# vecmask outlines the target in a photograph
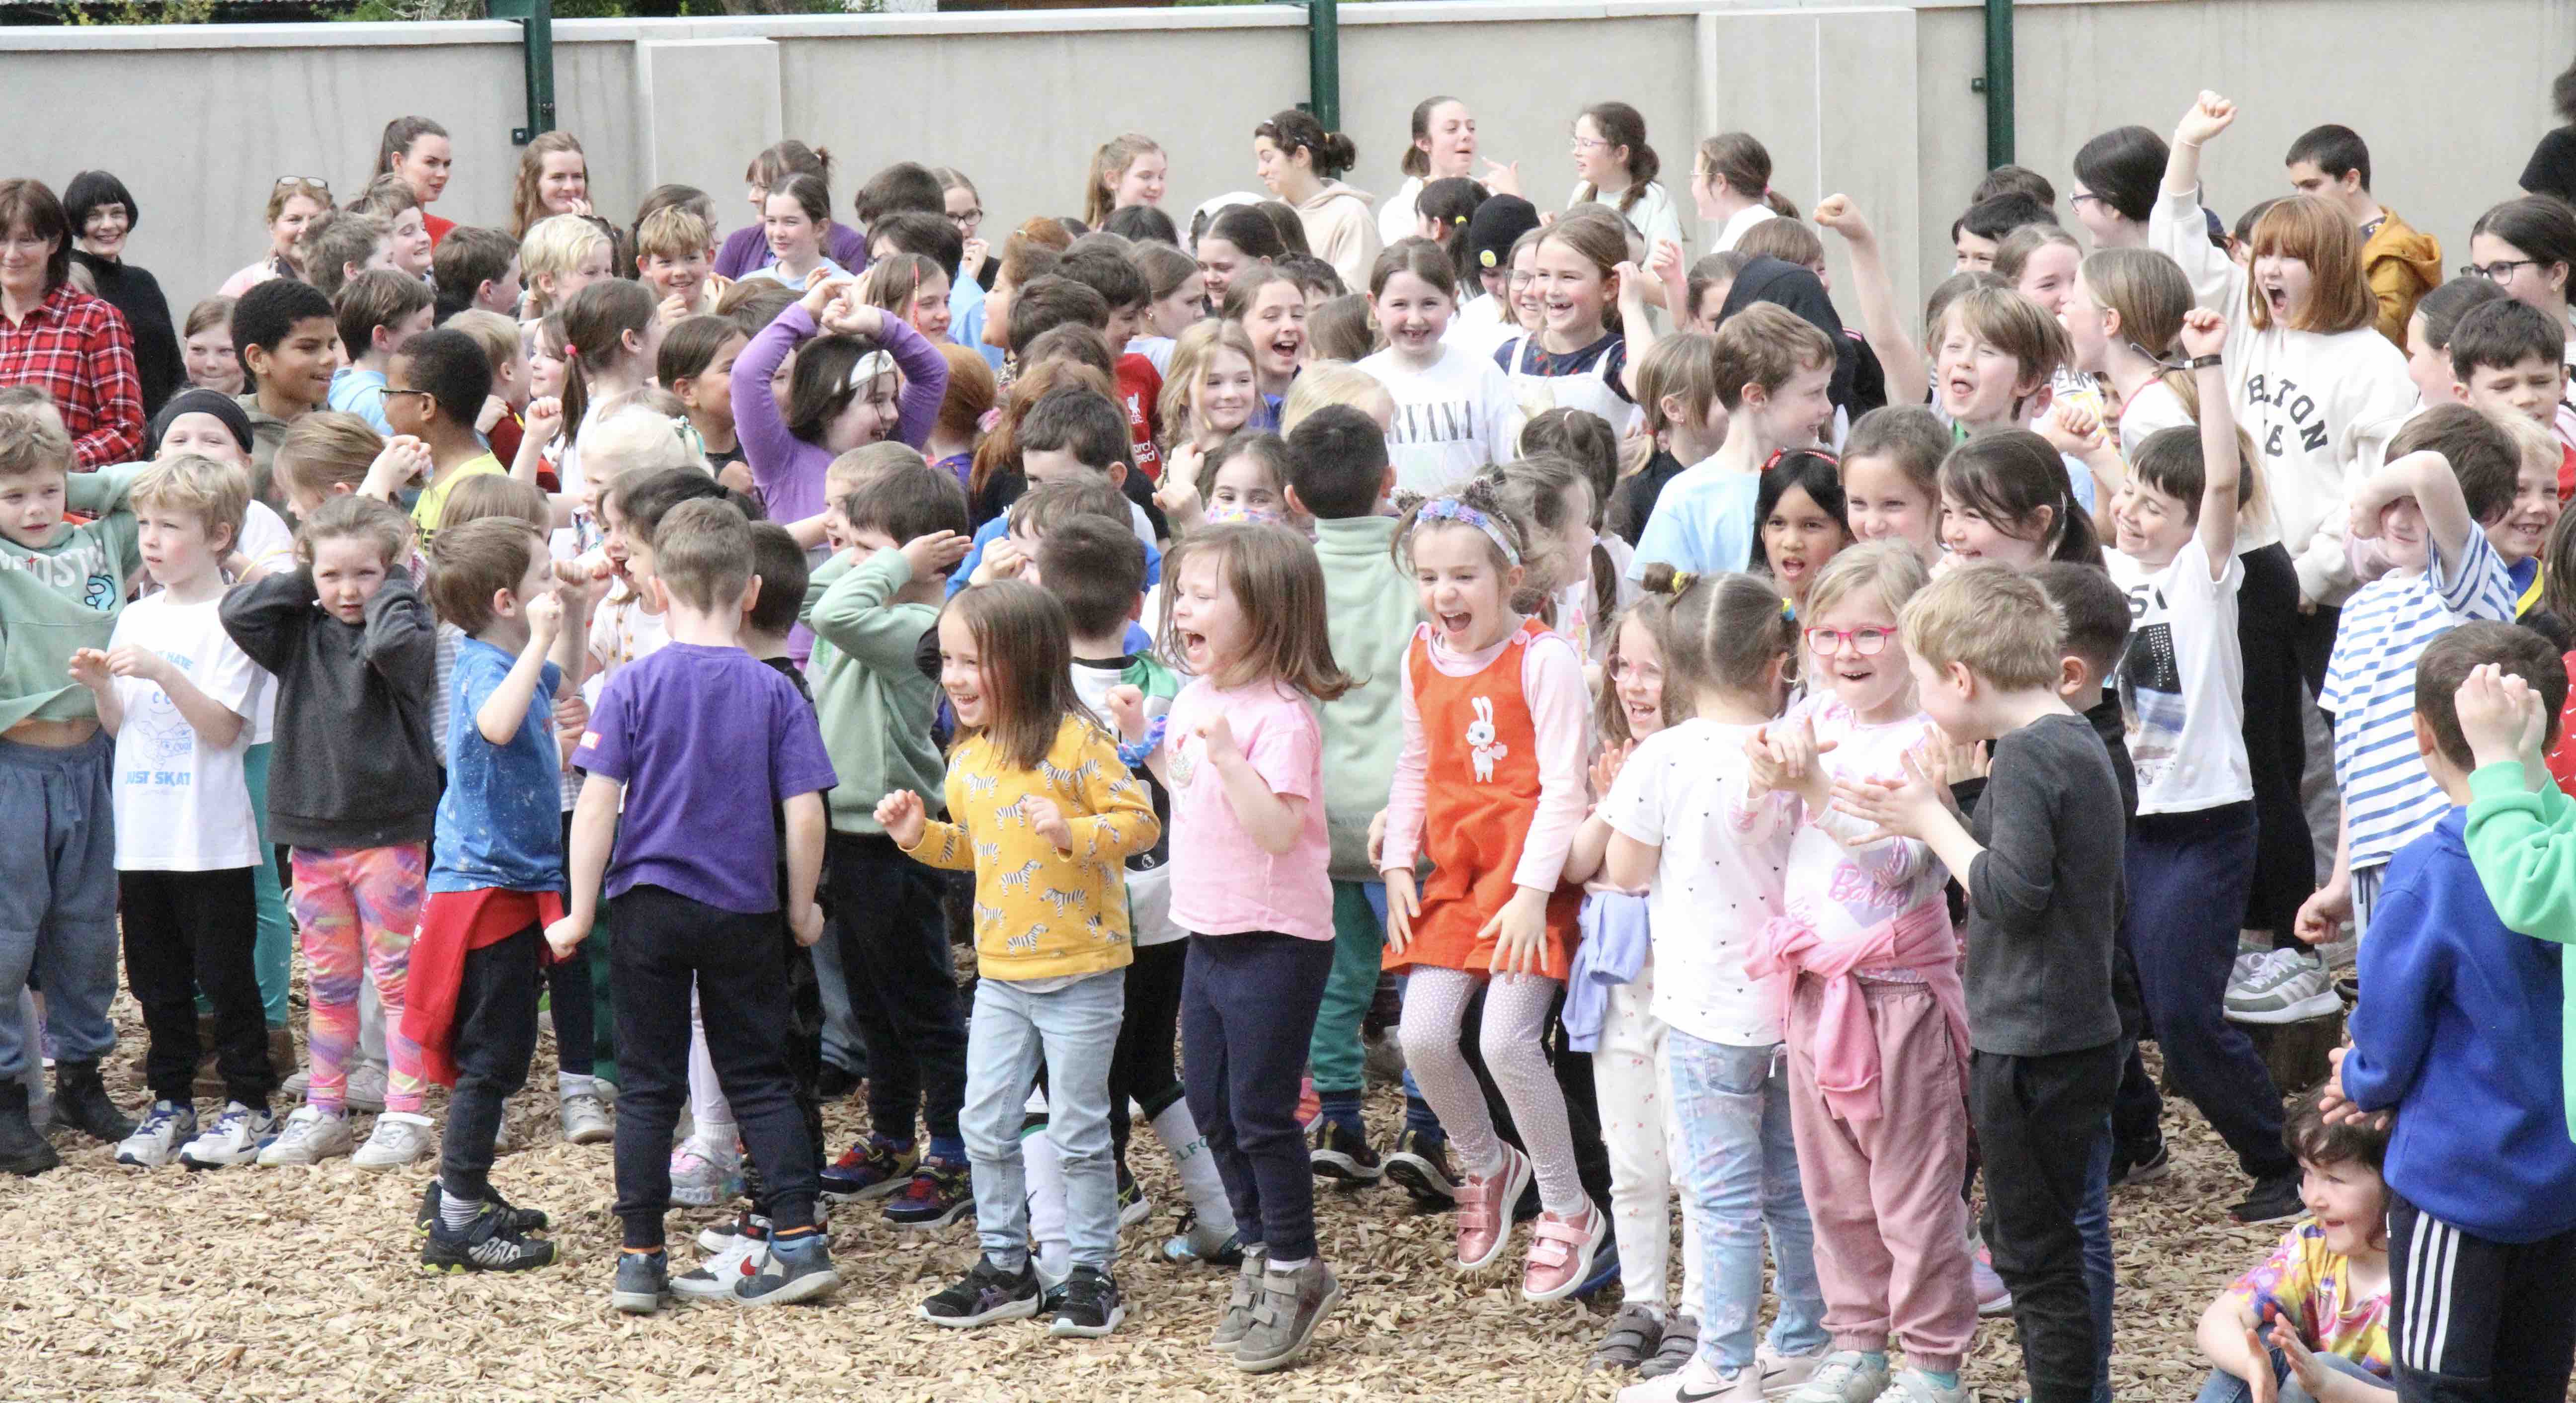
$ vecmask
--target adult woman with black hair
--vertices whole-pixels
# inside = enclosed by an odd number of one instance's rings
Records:
[[[167,299],[152,274],[123,260],[128,237],[140,220],[134,197],[117,177],[105,171],[85,170],[75,175],[63,195],[64,213],[77,238],[71,259],[88,271],[97,296],[119,311],[127,323],[142,394],[144,416],[148,420],[185,381],[184,356]]]

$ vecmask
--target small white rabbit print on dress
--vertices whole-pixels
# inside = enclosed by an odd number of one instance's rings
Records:
[[[1476,783],[1492,783],[1496,763],[1508,754],[1508,748],[1499,742],[1491,698],[1479,696],[1470,698],[1476,717],[1466,725],[1464,737],[1470,747]]]

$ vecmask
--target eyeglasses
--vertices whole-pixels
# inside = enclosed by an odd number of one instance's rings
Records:
[[[971,229],[979,224],[985,212],[978,208],[963,212],[950,214],[946,216],[961,229]]]
[[[2500,284],[2510,281],[2516,269],[2525,266],[2538,266],[2540,260],[2532,259],[2499,260],[2486,265],[2472,264],[2463,265],[2458,269],[2460,276],[2482,276]]]
[[[1505,275],[1507,286],[1514,288],[1524,287],[1535,281],[1537,276],[1534,272],[1513,271]]]
[[[2078,192],[2069,196],[2069,205],[2080,205],[2087,202],[2091,202],[2108,206],[2108,201],[2100,195],[2092,192]]]
[[[1893,634],[1891,630],[1872,628],[1845,630],[1812,627],[1803,631],[1809,650],[1820,655],[1830,655],[1840,651],[1842,645],[1847,644],[1856,656],[1868,657],[1880,654]]]
[[[389,397],[399,395],[417,395],[422,396],[433,404],[435,403],[435,392],[424,389],[404,389],[388,387],[380,391],[383,395]],[[430,406],[424,405],[424,411]]]
[[[1579,135],[1572,138],[1572,144],[1578,150],[1605,149],[1613,144],[1606,139],[1594,137],[1584,137]]]

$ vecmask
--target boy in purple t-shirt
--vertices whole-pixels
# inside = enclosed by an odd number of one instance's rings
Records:
[[[824,925],[814,899],[826,824],[822,794],[836,782],[813,712],[792,683],[739,647],[743,610],[755,588],[751,526],[731,504],[709,500],[681,504],[658,523],[643,576],[668,621],[670,644],[608,679],[574,761],[590,774],[576,808],[570,846],[571,912],[546,931],[559,958],[577,946],[596,920],[604,884],[618,937],[610,953],[623,1084],[615,1150],[618,1213],[625,1230],[611,1303],[627,1313],[652,1313],[670,1291],[663,1225],[670,1201],[669,1148],[686,1085],[692,986],[701,1000],[710,1055],[754,1166],[772,1194],[773,1229],[764,1259],[733,1290],[747,1306],[812,1299],[839,1285],[813,1211],[819,1188],[813,1145],[795,1102],[783,1034],[789,1022],[788,971],[776,933],[781,903],[777,882],[781,837],[772,824],[772,806],[783,806],[787,923],[801,945],[813,945]]]

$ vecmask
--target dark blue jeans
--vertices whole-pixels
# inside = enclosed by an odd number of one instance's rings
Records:
[[[1273,1260],[1302,1260],[1315,1255],[1312,1164],[1297,1115],[1300,1081],[1334,952],[1334,942],[1272,933],[1190,935],[1181,1009],[1182,1063],[1187,1099],[1217,1166],[1243,1239],[1265,1243]]]
[[[2174,1083],[2203,1112],[2236,1155],[2244,1172],[2258,1180],[2295,1171],[2296,1163],[2283,1144],[2281,1095],[2246,1033],[2224,1017],[2224,1000],[2251,876],[2257,834],[2251,801],[2188,814],[2140,815],[2127,842],[2125,872],[2131,900],[2120,936],[2133,952],[2149,1023]]]

